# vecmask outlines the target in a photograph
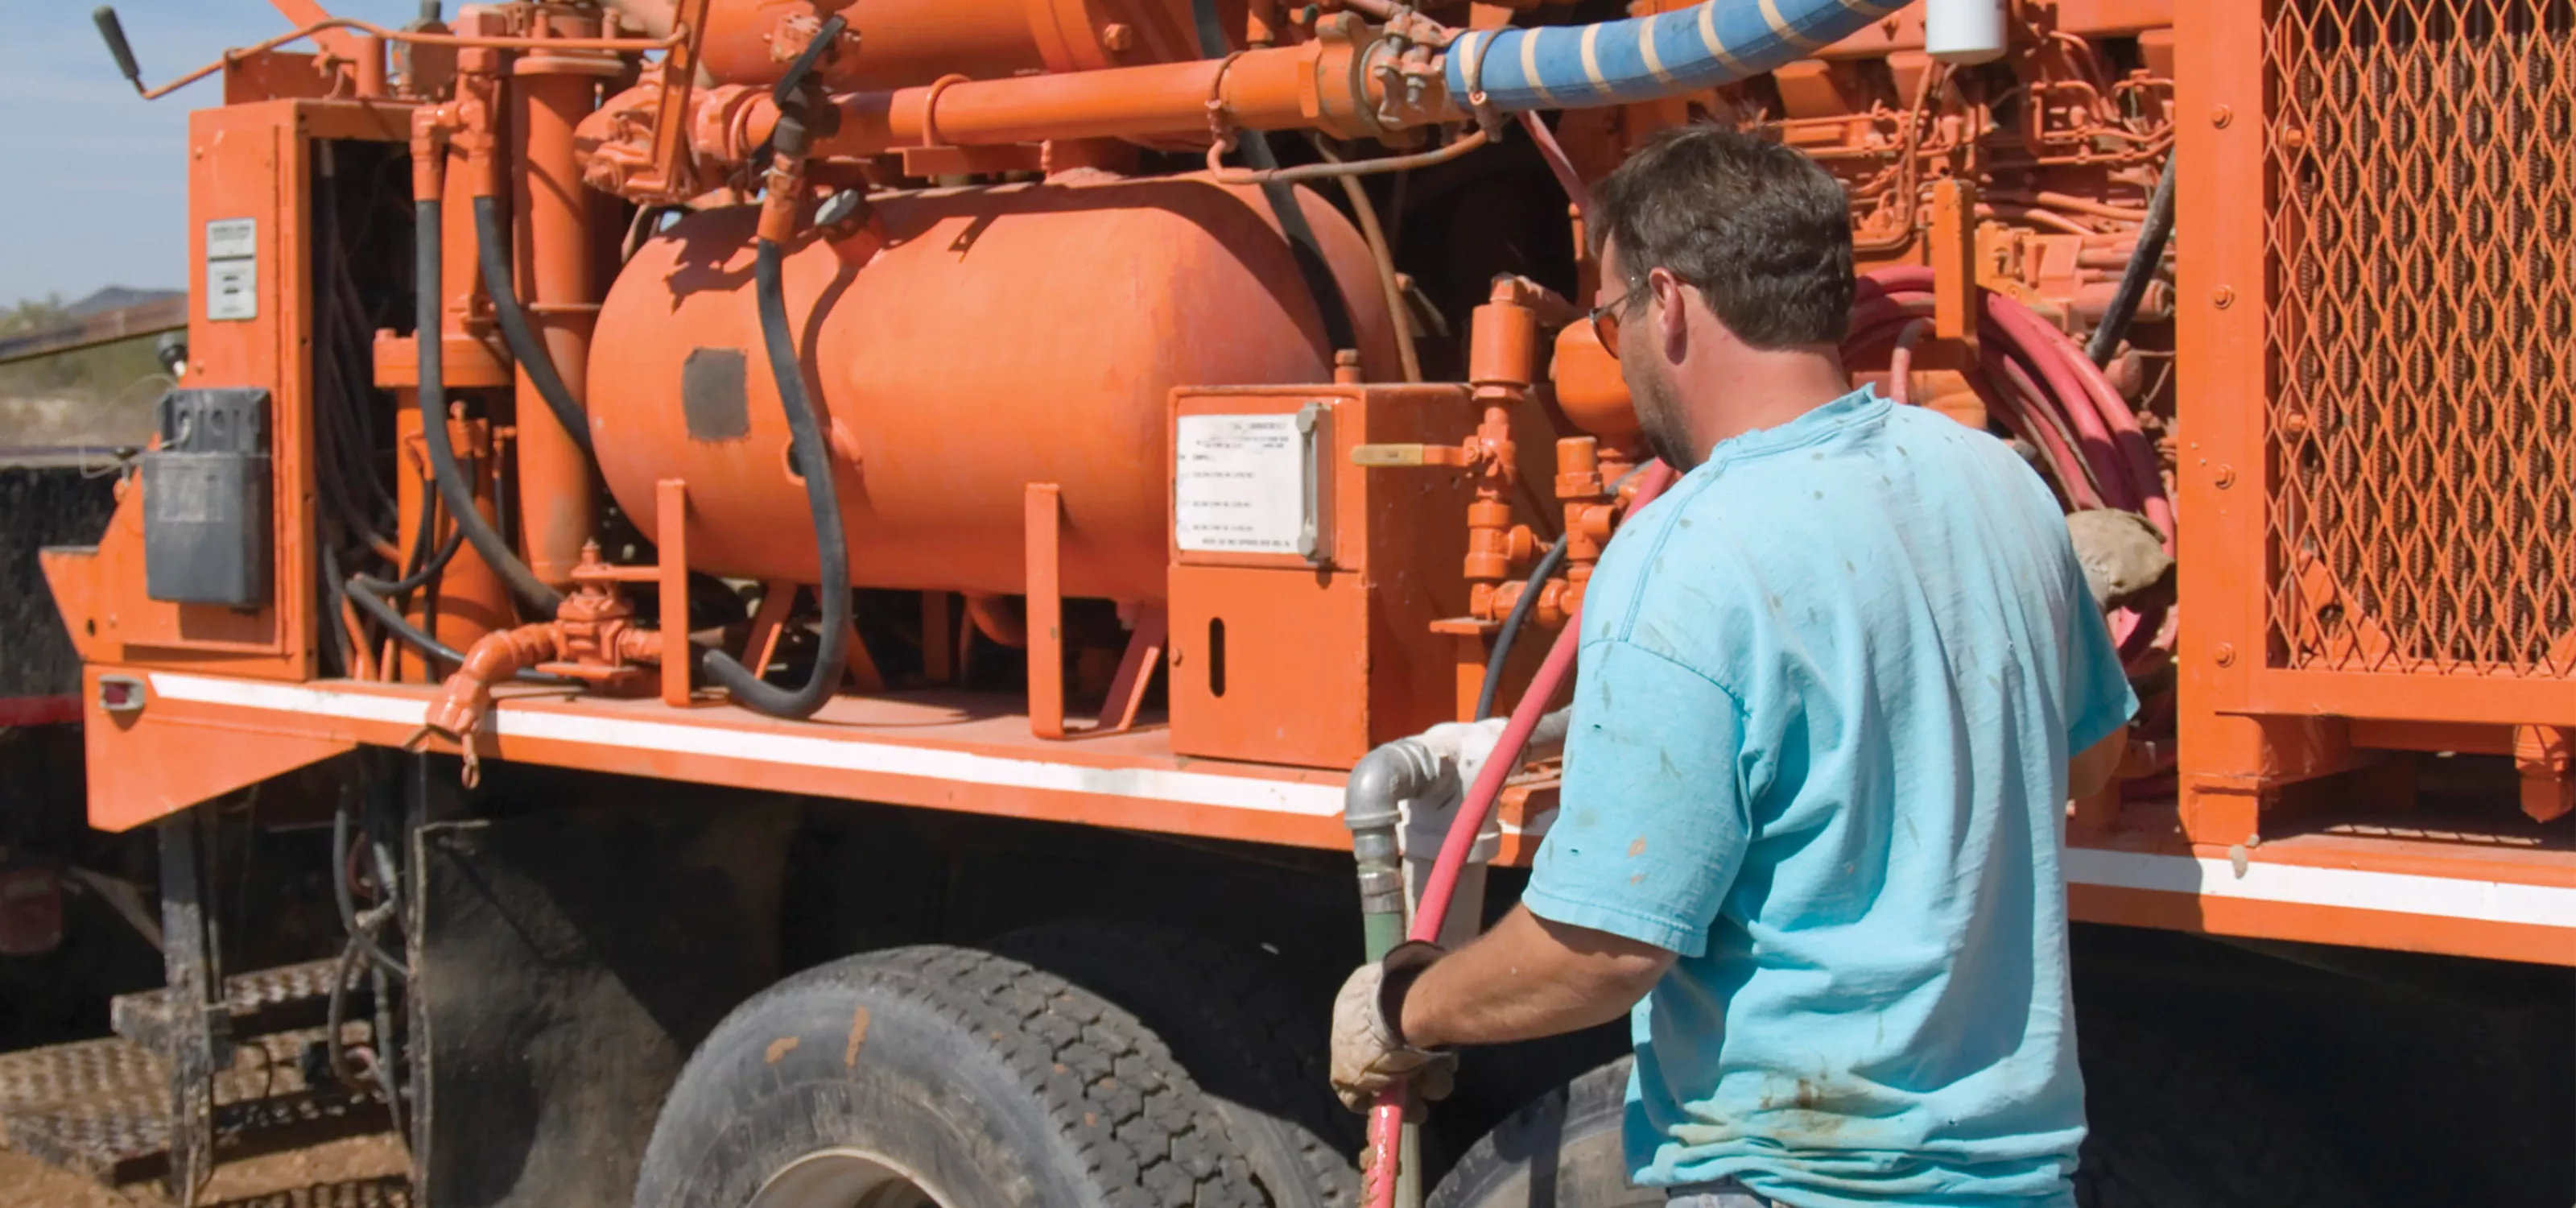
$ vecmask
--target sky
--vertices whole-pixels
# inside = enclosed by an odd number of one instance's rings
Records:
[[[220,80],[210,78],[155,102],[142,102],[119,74],[90,17],[95,0],[0,0],[0,272],[0,307],[54,293],[67,303],[105,286],[182,289],[188,285],[185,138],[188,110],[220,103]],[[265,0],[129,0],[116,6],[147,83],[157,84],[215,59],[225,50],[287,32],[290,26]],[[397,25],[418,15],[418,0],[324,0],[334,14]]]

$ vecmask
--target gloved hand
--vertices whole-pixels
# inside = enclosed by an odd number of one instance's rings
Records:
[[[1447,1097],[1454,1079],[1455,1055],[1418,1049],[1405,1042],[1398,1025],[1404,995],[1420,972],[1445,954],[1434,944],[1410,941],[1393,949],[1383,961],[1358,968],[1345,982],[1335,1001],[1330,1047],[1330,1077],[1339,1097],[1353,1111],[1366,1112],[1377,1094],[1399,1080],[1410,1079],[1414,1090],[1428,1101]]]

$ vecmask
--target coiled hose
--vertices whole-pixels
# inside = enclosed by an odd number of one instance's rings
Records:
[[[2176,516],[2151,443],[2138,424],[2136,413],[2081,347],[2009,296],[1980,290],[1979,361],[1965,376],[1990,413],[2006,429],[2038,449],[2071,509],[2107,507],[2141,513],[2158,530],[2169,553],[2173,547]],[[1884,269],[1861,277],[1845,353],[1847,360],[1858,364],[1895,344],[1910,325],[1932,313],[1933,272],[1926,267]],[[2157,604],[2139,613],[2115,613],[2110,623],[2126,660],[2141,657],[2163,633],[2166,608]]]
[[[549,352],[531,330],[511,283],[510,248],[504,233],[496,197],[478,197],[472,200],[481,276],[507,347],[561,427],[588,457],[593,453],[586,414],[572,398]]]
[[[793,455],[804,482],[818,549],[819,579],[816,590],[821,611],[819,642],[806,683],[792,690],[773,686],[725,652],[709,651],[700,659],[702,671],[747,707],[772,716],[801,719],[812,715],[831,696],[841,677],[851,628],[850,576],[846,540],[828,444],[804,383],[783,294],[781,247],[765,237],[756,243],[755,291],[765,350],[791,433]]]

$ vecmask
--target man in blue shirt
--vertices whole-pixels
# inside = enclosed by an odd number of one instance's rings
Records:
[[[2070,1176],[2085,1125],[2070,1006],[2061,851],[2065,802],[2107,782],[2135,704],[2049,488],[1992,436],[1851,387],[1838,352],[1855,292],[1846,198],[1835,181],[1793,149],[1710,126],[1651,141],[1596,190],[1603,283],[1595,322],[1621,364],[1650,445],[1684,477],[1623,527],[1588,587],[1560,808],[1520,906],[1473,945],[1424,965],[1419,955],[1358,971],[1336,1005],[1334,1074],[1347,1099],[1360,1101],[1448,1046],[1533,1038],[1631,1017],[1636,1059],[1625,1128],[1631,1177],[1701,1208],[2073,1205]]]

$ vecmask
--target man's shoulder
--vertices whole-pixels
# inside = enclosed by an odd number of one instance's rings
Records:
[[[1754,606],[1760,596],[1739,511],[1719,477],[1703,468],[1683,477],[1674,489],[1625,524],[1607,550],[1584,594],[1584,644],[1613,641],[1630,644],[1726,685],[1734,679],[1729,652],[1745,650],[1759,620]]]

